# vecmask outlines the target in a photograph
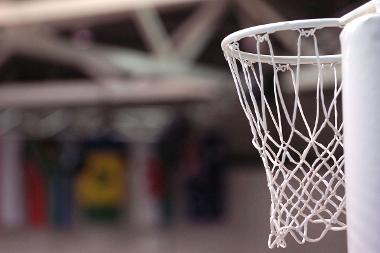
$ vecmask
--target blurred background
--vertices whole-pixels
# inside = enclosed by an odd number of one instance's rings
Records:
[[[242,112],[229,71],[220,47],[221,40],[230,33],[246,27],[285,20],[338,17],[366,1],[340,0],[139,0],[1,0],[0,6],[0,251],[5,252],[133,252],[137,253],[236,252],[346,252],[345,232],[330,232],[321,243],[298,246],[290,237],[287,249],[268,250],[270,196],[267,190],[264,170],[258,154],[252,146],[249,126]],[[278,54],[291,54],[295,43],[279,38],[275,43]],[[339,52],[338,38],[321,37],[321,42],[330,45],[328,51]]]

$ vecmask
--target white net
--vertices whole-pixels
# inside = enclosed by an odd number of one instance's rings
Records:
[[[270,33],[251,34],[256,52],[253,57],[247,57],[248,54],[240,50],[240,41],[230,42],[224,50],[235,84],[239,99],[249,123],[253,136],[252,143],[259,152],[265,167],[271,198],[271,203],[269,247],[286,247],[286,236],[291,235],[299,244],[318,241],[330,230],[345,230],[345,198],[343,165],[344,161],[343,148],[343,126],[340,114],[340,99],[342,88],[338,75],[339,62],[327,60],[320,56],[317,37],[317,32],[323,28],[294,29],[297,34],[297,55],[292,63],[279,63],[280,57],[275,56]],[[313,46],[313,63],[304,64],[301,53],[305,39]],[[313,89],[306,92],[300,92],[300,86],[312,82]],[[264,49],[268,51],[267,56],[260,52]]]

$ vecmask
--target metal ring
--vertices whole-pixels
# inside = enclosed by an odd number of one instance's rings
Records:
[[[251,37],[263,34],[271,34],[279,31],[294,30],[316,28],[314,29],[319,29],[331,27],[342,27],[342,25],[339,18],[328,18],[324,19],[318,19],[298,20],[266,24],[244,29],[233,33],[228,36],[222,41],[221,46],[224,52],[229,56],[240,59],[240,58],[254,62],[259,62],[271,64],[273,63],[297,65],[298,64],[317,64],[318,62],[322,64],[337,63],[341,62],[341,54],[316,56],[280,56],[262,55],[240,51],[229,46],[244,38]]]

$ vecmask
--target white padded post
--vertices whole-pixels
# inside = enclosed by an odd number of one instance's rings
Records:
[[[343,105],[345,162],[347,207],[348,247],[348,253],[380,253],[380,247],[380,120],[380,14],[369,14],[353,21],[346,26],[341,34],[343,79]]]

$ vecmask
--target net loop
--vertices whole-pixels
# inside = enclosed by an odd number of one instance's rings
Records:
[[[265,34],[258,34],[253,36],[256,40],[259,43],[263,43],[267,41],[269,41],[269,34],[267,33],[263,33]]]
[[[290,65],[288,64],[275,64],[275,71],[277,72],[281,71],[279,72],[284,72],[290,70]]]
[[[298,30],[300,34],[300,36],[306,37],[307,38],[311,36],[314,36],[317,29],[316,28],[304,29],[306,28],[302,28]]]

